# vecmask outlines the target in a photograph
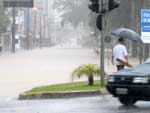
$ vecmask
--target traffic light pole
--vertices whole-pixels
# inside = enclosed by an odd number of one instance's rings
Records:
[[[104,59],[105,53],[104,55],[105,51],[104,52],[105,46],[104,38],[105,32],[105,15],[104,2],[105,1],[101,0],[101,5],[102,19],[102,24],[101,37],[101,47],[100,51],[101,49],[100,54],[100,69],[101,69],[100,73],[101,77],[100,75],[101,78],[100,79],[101,87],[105,87],[105,83],[104,80],[105,76],[104,67]]]
[[[101,31],[101,44],[100,48],[101,46],[100,51],[101,49],[100,54],[100,79],[101,87],[105,87],[105,73],[104,68],[105,52],[105,40],[104,42],[105,34],[106,23],[105,19],[106,13],[111,11],[116,8],[119,7],[120,1],[112,0],[108,0],[108,9],[107,6],[106,0],[89,0],[91,4],[89,5],[89,9],[93,11],[92,12],[98,13],[101,15],[98,15],[96,24],[98,29]],[[101,8],[99,11],[99,4],[101,4]]]

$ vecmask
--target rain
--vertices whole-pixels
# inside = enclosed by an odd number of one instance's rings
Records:
[[[72,71],[77,67],[83,64],[96,64],[101,65],[100,57],[101,59],[101,42],[102,36],[101,31],[97,29],[96,23],[96,19],[98,15],[90,11],[88,6],[90,1],[86,0],[34,0],[32,3],[32,0],[0,0],[0,113],[71,113],[92,113],[97,112],[100,107],[103,113],[109,112],[114,113],[126,112],[124,109],[120,111],[119,109],[121,105],[117,101],[109,95],[102,97],[101,96],[72,99],[64,100],[66,99],[44,100],[37,100],[19,101],[18,98],[19,94],[38,86],[42,86],[63,83],[68,83],[80,81],[87,81],[86,77],[79,79],[72,80],[71,75]],[[121,7],[120,7],[106,16],[105,36],[110,36],[111,31],[119,27],[126,27],[128,26],[137,32],[139,32],[139,12],[133,9],[140,3],[138,2],[131,2],[127,0],[121,0]],[[132,65],[135,66],[149,57],[149,45],[144,44],[144,48],[140,48],[137,43],[127,40],[127,46],[129,54],[129,59]],[[118,40],[112,36],[110,42],[105,41],[104,54],[104,69],[107,74],[109,74],[116,71],[116,67],[111,64],[112,49]],[[105,109],[105,106],[99,106],[102,100],[106,105],[111,106],[109,109]],[[141,103],[137,105],[146,107],[148,110],[148,104]],[[144,53],[141,53],[141,58],[139,55],[141,51],[138,50],[143,49]],[[146,1],[142,6],[148,7]],[[96,80],[100,80],[100,77],[95,77]],[[138,110],[131,109],[127,112]],[[117,106],[112,105],[113,101]],[[144,109],[140,108],[139,113]],[[81,101],[81,106],[77,103]],[[91,106],[86,110],[85,110],[87,106]],[[131,14],[127,14],[126,12],[131,12]],[[112,102],[108,100],[112,98]]]

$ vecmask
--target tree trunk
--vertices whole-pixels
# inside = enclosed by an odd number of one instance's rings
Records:
[[[94,78],[93,80],[93,75],[92,75],[88,77],[89,85],[89,86],[93,86]]]

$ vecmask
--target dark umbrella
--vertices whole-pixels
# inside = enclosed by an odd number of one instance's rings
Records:
[[[130,29],[124,28],[119,28],[111,32],[111,34],[116,36],[121,37],[134,41],[141,42],[142,44],[142,41],[140,35],[134,31]]]

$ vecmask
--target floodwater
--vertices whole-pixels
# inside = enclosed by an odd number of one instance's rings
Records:
[[[30,89],[33,87],[41,85],[54,84],[59,83],[72,82],[71,73],[75,68],[82,64],[95,63],[99,64],[99,57],[94,54],[92,49],[67,49],[47,48],[42,48],[44,49],[40,49],[28,51],[20,51],[15,54],[6,53],[1,55],[0,58],[0,89],[1,91],[0,96],[15,95],[16,95],[22,92]],[[80,80],[87,80],[84,78]]]
[[[71,77],[71,73],[73,69],[82,64],[94,63],[98,63],[99,57],[94,54],[92,49],[62,49],[55,47],[52,48],[45,48],[27,51],[18,51],[17,50],[15,54],[8,53],[4,53],[0,55],[0,113],[42,113],[46,113],[48,112],[47,108],[45,108],[44,104],[48,104],[50,102],[48,101],[18,101],[17,99],[19,94],[32,88],[36,86],[52,84],[69,82],[73,82]],[[82,78],[81,80],[86,80],[86,78]],[[42,110],[42,112],[38,111]],[[47,112],[44,111],[46,110]],[[50,113],[51,109],[49,112]]]
[[[0,100],[0,113],[149,113],[150,109],[150,105],[149,102],[138,102],[133,106],[126,107],[121,105],[116,98],[114,98],[110,95],[106,95],[102,96],[103,95],[99,96],[87,97],[76,98],[60,99],[42,100],[19,101],[14,98],[3,101],[4,100]]]
[[[121,105],[113,98],[109,96],[105,98],[101,97],[102,96],[94,97],[77,98],[69,99],[61,99],[43,100],[39,100],[21,101],[17,100],[19,94],[32,88],[36,86],[52,84],[60,83],[73,82],[71,78],[71,74],[72,70],[82,64],[86,64],[91,63],[98,64],[100,63],[99,58],[93,51],[93,49],[82,49],[78,48],[74,49],[66,49],[68,48],[59,49],[56,47],[51,48],[45,48],[27,51],[18,51],[14,54],[8,53],[4,53],[0,55],[0,113],[98,113],[96,112],[103,113],[108,113],[109,111],[104,106],[100,107],[101,99],[106,100],[103,105],[105,104],[110,110],[113,106],[114,111],[109,113],[116,113],[116,107]],[[106,69],[104,70],[111,72],[115,71],[115,67],[106,64]],[[87,80],[87,78],[82,78],[79,80],[83,81]],[[73,81],[79,81],[77,78]],[[112,101],[116,106],[112,105]],[[95,78],[98,79],[100,78]]]

